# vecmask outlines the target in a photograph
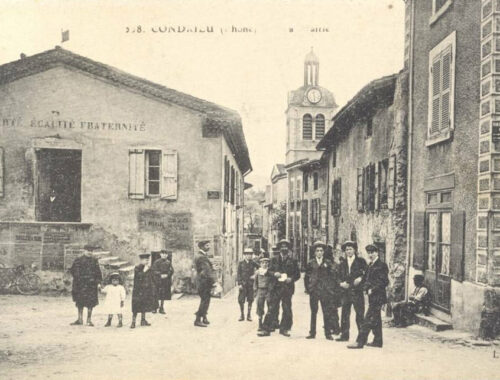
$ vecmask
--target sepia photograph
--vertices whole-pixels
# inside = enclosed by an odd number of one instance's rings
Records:
[[[457,380],[500,379],[500,0],[3,0],[0,6],[0,379],[110,380],[329,380]]]

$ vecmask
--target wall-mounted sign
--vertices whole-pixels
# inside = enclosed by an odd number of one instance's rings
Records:
[[[220,199],[220,191],[208,191],[207,194],[207,198],[210,199]]]

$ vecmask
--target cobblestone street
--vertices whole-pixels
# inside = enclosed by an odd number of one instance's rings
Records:
[[[193,314],[198,302],[197,297],[186,297],[168,302],[167,315],[148,315],[152,326],[130,330],[129,299],[126,304],[125,327],[117,329],[115,319],[111,328],[103,328],[106,318],[97,306],[94,319],[95,327],[76,327],[68,325],[76,318],[71,298],[0,296],[0,379],[253,379],[257,378],[268,379],[375,379],[498,379],[500,359],[493,356],[494,347],[466,346],[463,340],[452,338],[460,335],[456,332],[434,333],[419,326],[404,329],[384,328],[385,345],[383,349],[367,348],[360,350],[347,350],[344,343],[327,341],[320,333],[315,340],[307,340],[309,317],[308,299],[300,285],[294,299],[294,325],[291,339],[275,334],[268,338],[257,338],[256,333],[257,322],[238,322],[238,309],[235,293],[213,301],[209,312],[210,328],[202,329],[193,327]],[[320,314],[318,325],[322,326]]]

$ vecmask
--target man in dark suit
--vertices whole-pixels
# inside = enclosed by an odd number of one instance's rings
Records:
[[[370,264],[364,276],[364,289],[368,295],[369,305],[363,324],[357,338],[356,343],[348,346],[348,348],[357,349],[363,348],[364,344],[374,347],[383,347],[382,331],[381,308],[387,302],[386,287],[389,283],[388,274],[388,266],[378,258],[378,248],[374,245],[368,245],[365,247],[370,259]],[[367,340],[371,330],[374,336],[373,342],[367,344]]]
[[[267,273],[269,276],[273,276],[277,279],[270,296],[269,308],[264,321],[263,327],[263,331],[258,334],[258,336],[269,336],[273,328],[273,322],[277,317],[279,310],[280,302],[282,309],[282,317],[279,328],[282,336],[290,337],[289,331],[293,324],[292,301],[292,297],[294,293],[295,287],[294,283],[300,278],[300,270],[297,261],[289,256],[290,242],[284,238],[278,244],[280,251],[279,255],[273,258]]]
[[[309,261],[306,270],[304,281],[306,291],[310,297],[310,307],[311,311],[310,330],[307,339],[314,339],[316,335],[316,324],[318,309],[318,303],[320,303],[322,308],[325,336],[329,340],[333,340],[331,333],[332,328],[331,323],[332,303],[338,283],[337,274],[332,261],[324,257],[326,248],[326,244],[318,240],[313,246],[315,257]]]
[[[251,315],[251,311],[254,295],[253,285],[255,276],[255,272],[259,265],[252,259],[253,251],[251,248],[246,248],[243,253],[245,259],[239,262],[237,272],[237,282],[239,290],[238,301],[240,308],[240,312],[241,312],[239,321],[245,321],[244,308],[245,301],[248,301],[247,320],[252,322]]]
[[[215,282],[214,279],[214,272],[212,264],[207,256],[210,249],[210,241],[201,241],[198,243],[199,251],[195,257],[195,262],[194,262],[197,273],[198,292],[200,297],[200,303],[198,311],[195,313],[196,317],[194,325],[198,327],[207,327],[208,323],[207,314],[211,297],[211,290]]]
[[[367,267],[366,261],[362,258],[357,256],[357,243],[351,241],[347,241],[341,246],[346,256],[340,265],[340,286],[343,290],[341,320],[341,334],[337,341],[349,341],[350,323],[351,307],[353,307],[356,315],[356,322],[359,333],[363,320],[364,312],[365,308],[362,283],[363,277]]]

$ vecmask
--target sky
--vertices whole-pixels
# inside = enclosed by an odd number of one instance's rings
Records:
[[[20,54],[32,55],[52,48],[56,45],[127,72],[238,111],[241,116],[253,170],[245,179],[259,190],[269,182],[273,163],[283,163],[285,158],[287,93],[303,85],[303,64],[305,55],[313,48],[320,61],[319,84],[333,92],[337,103],[341,107],[371,80],[402,70],[404,49],[404,0],[272,0],[166,0],[108,1],[86,0],[3,0],[0,15],[0,64],[19,59]],[[166,27],[184,30],[198,28],[198,32],[165,32]],[[69,41],[61,43],[61,30],[69,30]],[[200,33],[208,27],[214,28],[212,33]]]

